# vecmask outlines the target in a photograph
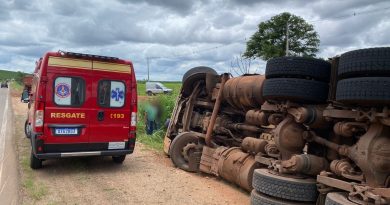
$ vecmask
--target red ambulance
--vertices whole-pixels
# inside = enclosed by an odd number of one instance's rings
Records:
[[[32,146],[30,165],[34,170],[42,167],[42,161],[46,159],[87,156],[112,156],[114,163],[122,163],[127,155],[132,153],[135,145],[136,134],[137,97],[136,80],[132,62],[112,57],[66,52],[48,52],[38,61],[34,72],[29,105],[28,117],[25,124],[25,130],[27,137],[31,139],[31,148]]]

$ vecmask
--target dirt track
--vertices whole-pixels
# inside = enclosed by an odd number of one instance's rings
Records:
[[[80,158],[44,161],[44,168],[33,172],[28,166],[30,149],[28,140],[24,137],[23,128],[27,106],[19,102],[19,98],[15,96],[12,100],[15,116],[15,131],[20,161],[22,189],[22,204],[189,204],[249,204],[249,194],[234,186],[214,177],[205,175],[188,173],[173,167],[169,159],[161,153],[148,149],[138,142],[134,154],[128,155],[123,165],[115,165],[109,157],[103,158]]]

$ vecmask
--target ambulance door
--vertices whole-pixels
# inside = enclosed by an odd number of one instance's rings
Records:
[[[48,72],[48,82],[46,86],[46,100],[44,112],[44,132],[45,136],[44,140],[45,146],[43,151],[47,152],[89,151],[89,148],[87,144],[89,141],[89,117],[90,113],[89,104],[91,88],[87,86],[91,83],[87,75],[77,72],[63,72],[60,74],[57,72]]]
[[[91,126],[92,130],[90,138],[90,142],[93,144],[95,143],[101,145],[101,149],[115,150],[128,148],[129,131],[130,121],[130,79],[127,74],[110,73],[110,75],[103,75],[96,79],[95,79],[92,87],[96,94],[96,107],[92,118],[91,119]]]

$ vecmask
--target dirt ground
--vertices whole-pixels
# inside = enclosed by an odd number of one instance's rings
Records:
[[[249,204],[249,194],[233,185],[211,176],[200,174],[188,173],[174,167],[169,159],[162,153],[149,149],[138,142],[135,151],[132,155],[128,155],[122,166],[114,164],[109,157],[78,158],[44,161],[44,168],[32,171],[29,167],[29,157],[30,151],[29,140],[24,137],[23,127],[28,104],[20,103],[18,95],[14,94],[13,101],[15,132],[20,165],[21,185],[21,203],[26,204],[185,204],[189,205],[212,204]]]

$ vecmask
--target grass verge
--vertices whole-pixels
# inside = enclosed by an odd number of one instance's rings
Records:
[[[170,95],[159,95],[149,98],[144,99],[138,103],[138,110],[137,133],[137,140],[148,147],[158,151],[163,151],[163,142],[166,131],[166,128],[164,127],[165,121],[171,117],[172,111],[174,107],[176,99],[178,95],[180,87],[179,87]],[[151,100],[155,100],[159,105],[160,114],[159,121],[159,126],[160,128],[151,135],[146,135],[145,124],[145,107]]]
[[[19,103],[13,104],[14,120],[14,137],[16,142],[16,146],[19,165],[19,171],[21,178],[20,180],[21,184],[22,192],[21,200],[22,204],[34,204],[48,194],[48,189],[44,184],[37,182],[36,177],[33,170],[29,167],[30,153],[30,145],[29,140],[26,139],[24,135],[24,130],[22,129],[24,125],[24,121],[26,118],[25,110],[16,110]],[[19,99],[18,95],[22,92],[23,86],[15,81],[12,82],[10,87],[11,91],[11,97]]]

